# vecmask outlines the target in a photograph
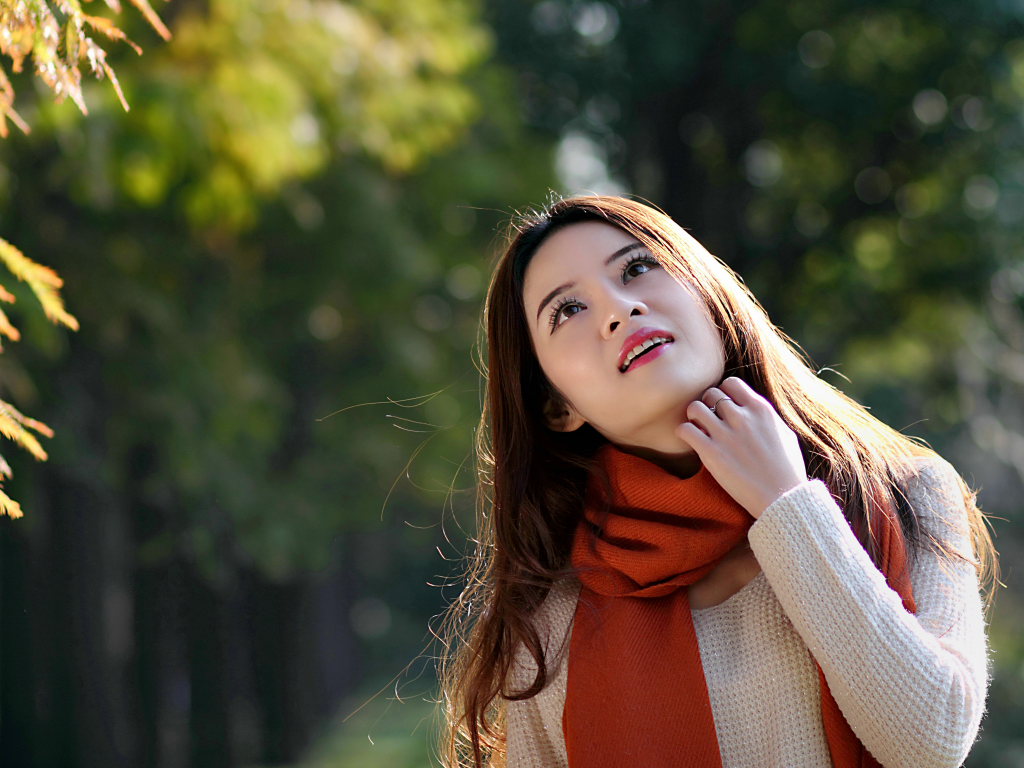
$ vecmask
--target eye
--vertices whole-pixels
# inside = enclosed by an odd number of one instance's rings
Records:
[[[636,277],[660,266],[657,260],[649,254],[641,253],[628,260],[624,265],[622,269],[622,279],[624,283]]]
[[[585,308],[583,304],[574,297],[562,297],[552,309],[550,316],[550,325],[552,330],[559,326],[564,320]]]

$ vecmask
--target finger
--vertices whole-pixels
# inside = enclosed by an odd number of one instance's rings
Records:
[[[736,402],[740,406],[750,406],[760,401],[768,402],[764,398],[751,387],[746,381],[735,376],[730,376],[723,381],[720,386],[722,390]]]
[[[677,436],[689,445],[697,452],[699,456],[703,456],[703,452],[710,444],[710,438],[701,427],[692,422],[683,422],[676,430]]]
[[[721,398],[727,396],[720,388],[712,386],[705,391],[700,398],[709,408],[713,407],[714,403]]]
[[[702,396],[701,400],[712,412],[717,417],[724,420],[731,410],[727,405],[736,406],[735,401],[727,394],[717,387],[710,387]]]
[[[687,407],[686,412],[687,419],[701,427],[709,436],[713,434],[713,430],[721,429],[725,424],[703,401],[692,401]]]

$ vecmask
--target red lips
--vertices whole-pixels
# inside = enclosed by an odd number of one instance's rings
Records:
[[[674,337],[666,331],[650,327],[644,327],[639,329],[628,337],[624,342],[621,348],[618,360],[618,369],[621,371],[628,355],[632,349],[641,344],[648,339],[656,337],[664,337],[674,341]]]

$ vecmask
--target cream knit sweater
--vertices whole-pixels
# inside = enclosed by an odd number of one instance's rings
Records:
[[[812,658],[820,663],[836,701],[859,739],[885,768],[954,768],[963,762],[978,733],[988,685],[987,644],[976,570],[968,563],[922,551],[912,563],[911,578],[918,613],[911,616],[862,549],[825,485],[816,479],[799,485],[774,502],[751,527],[748,540],[763,572],[725,602],[693,613],[724,768],[823,768],[831,764],[821,720],[819,682]],[[579,588],[578,580],[556,582],[534,617],[545,646],[550,682],[535,698],[506,702],[507,768],[566,768],[567,762],[561,722],[566,690],[568,641]],[[965,509],[954,469],[944,460],[921,460],[921,473],[907,494],[927,530],[956,551],[971,556]],[[536,666],[523,648],[519,648],[511,682],[522,690],[532,681]]]

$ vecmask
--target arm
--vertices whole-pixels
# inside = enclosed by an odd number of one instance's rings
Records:
[[[748,534],[754,552],[784,610],[822,668],[834,698],[859,739],[883,766],[959,767],[974,742],[983,712],[987,685],[987,648],[982,605],[975,571],[971,563],[945,558],[929,551],[920,551],[912,565],[911,577],[918,613],[909,615],[858,542],[825,485],[818,480],[801,483],[770,504]],[[971,557],[965,508],[953,468],[942,460],[921,465],[921,474],[907,494],[927,529],[953,550]]]

